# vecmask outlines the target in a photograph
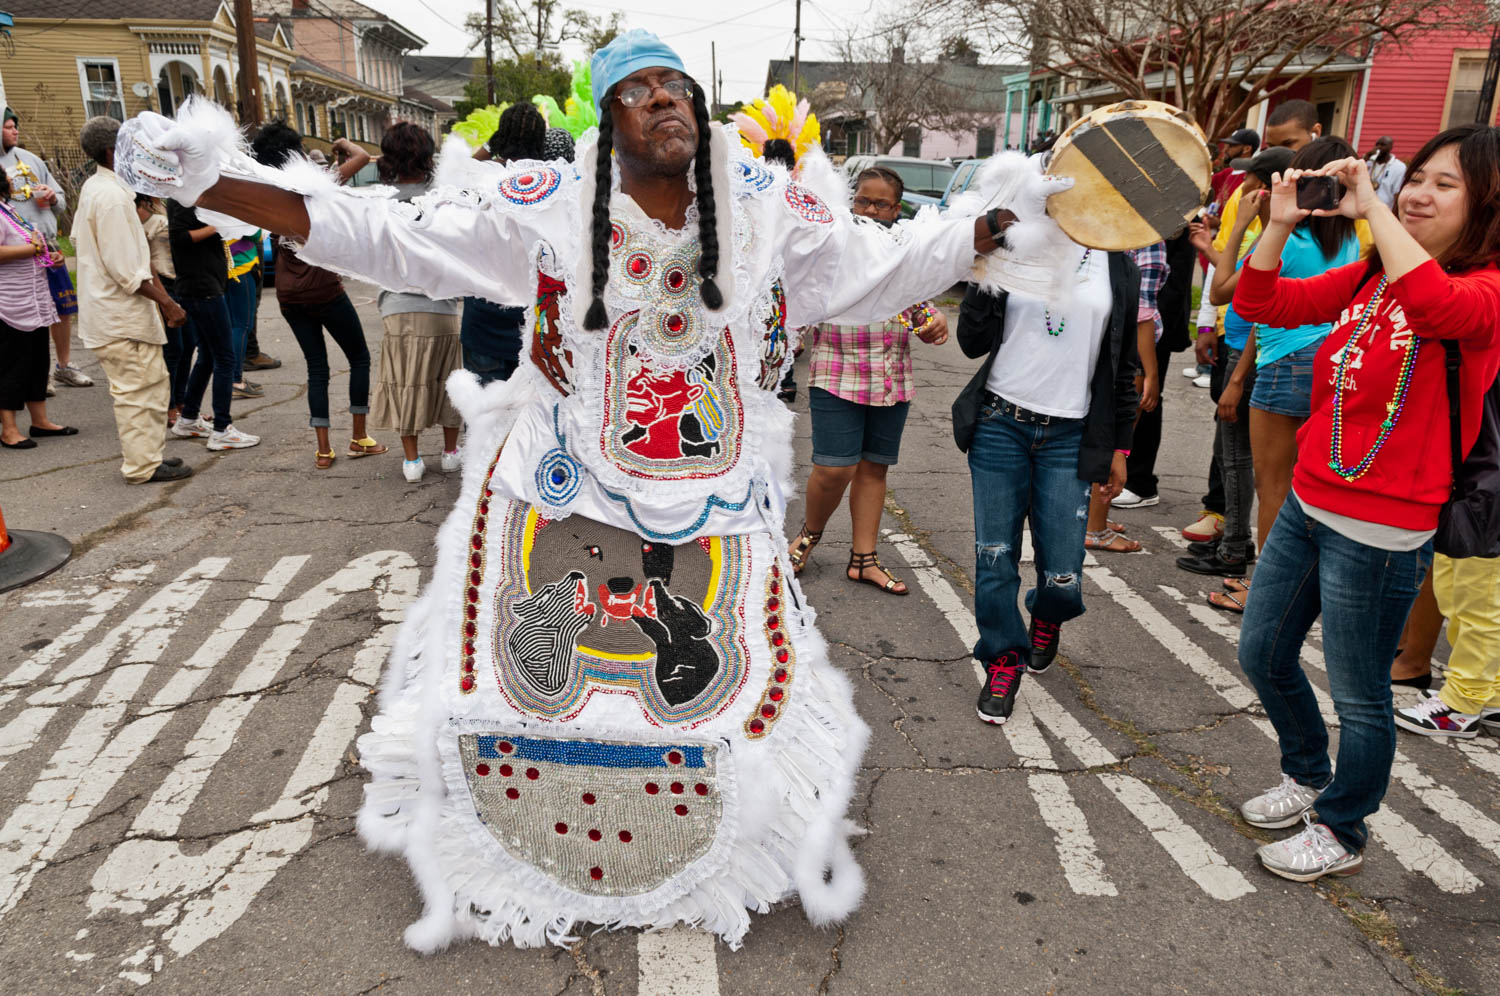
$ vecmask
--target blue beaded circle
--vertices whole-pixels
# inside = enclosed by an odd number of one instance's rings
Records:
[[[753,190],[759,192],[766,190],[773,184],[775,179],[774,174],[759,162],[742,160],[735,163],[739,173],[739,179]]]
[[[560,186],[562,178],[560,171],[549,168],[541,168],[503,178],[498,185],[498,193],[511,203],[522,205],[530,205],[538,203],[553,194]]]
[[[543,503],[556,507],[563,507],[569,504],[576,498],[582,484],[582,469],[579,463],[562,449],[554,448],[545,453],[539,462],[535,475],[535,483],[538,496]]]

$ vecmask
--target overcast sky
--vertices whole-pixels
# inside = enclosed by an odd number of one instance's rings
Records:
[[[563,0],[564,5],[601,17],[619,9],[627,27],[642,27],[657,33],[680,53],[690,74],[705,81],[710,77],[711,42],[717,42],[718,65],[723,78],[723,97],[727,102],[761,95],[769,60],[792,57],[795,13],[795,0],[720,0],[716,3],[692,3],[685,0],[627,0],[624,7],[593,0]],[[472,43],[461,27],[467,14],[484,10],[482,0],[362,0],[427,40],[426,54],[451,55],[465,52]],[[802,0],[803,60],[833,59],[836,40],[873,22],[875,14],[888,0]],[[586,54],[577,47],[564,47],[564,55],[579,59]]]

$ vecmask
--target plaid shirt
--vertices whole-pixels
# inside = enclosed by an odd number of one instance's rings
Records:
[[[1158,305],[1158,294],[1170,271],[1164,241],[1146,247],[1130,251],[1129,255],[1136,263],[1140,271],[1140,292],[1137,321],[1153,320],[1156,340],[1160,340],[1163,330],[1163,324]]]
[[[820,324],[813,328],[810,364],[810,384],[853,403],[885,407],[908,401],[914,397],[914,381],[909,332],[896,316],[879,325],[844,326]]]

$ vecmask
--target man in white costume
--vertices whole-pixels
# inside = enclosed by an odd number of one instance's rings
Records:
[[[358,825],[370,844],[406,856],[422,890],[426,914],[405,933],[409,945],[428,952],[464,936],[529,945],[566,942],[580,922],[635,927],[698,924],[738,946],[754,912],[796,892],[814,923],[838,920],[858,906],[864,883],[847,845],[846,811],[867,734],[786,562],[783,516],[791,469],[791,415],[774,395],[791,355],[786,331],[832,319],[877,321],[972,277],[976,261],[1045,216],[1046,196],[1071,185],[1031,174],[1006,205],[977,217],[931,216],[890,230],[859,221],[750,155],[708,116],[704,96],[674,52],[645,30],[625,33],[592,58],[600,131],[580,144],[577,163],[444,163],[434,192],[409,204],[345,189],[308,162],[271,172],[243,159],[229,117],[211,106],[187,107],[176,123],[145,115],[126,125],[118,157],[137,186],[301,240],[303,260],[404,292],[529,302],[521,371],[484,388],[461,370],[447,384],[469,427],[459,505],[440,531],[434,580],[407,616],[361,756],[372,776]]]

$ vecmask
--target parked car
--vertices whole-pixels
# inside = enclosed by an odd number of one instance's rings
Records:
[[[938,202],[940,211],[946,211],[953,199],[966,191],[973,184],[981,167],[988,159],[967,159],[957,165],[946,189]]]
[[[861,155],[849,157],[845,163],[845,169],[852,186],[855,177],[864,170],[876,166],[888,168],[901,177],[904,187],[900,217],[909,218],[922,206],[938,204],[955,170],[949,162],[910,157]]]

